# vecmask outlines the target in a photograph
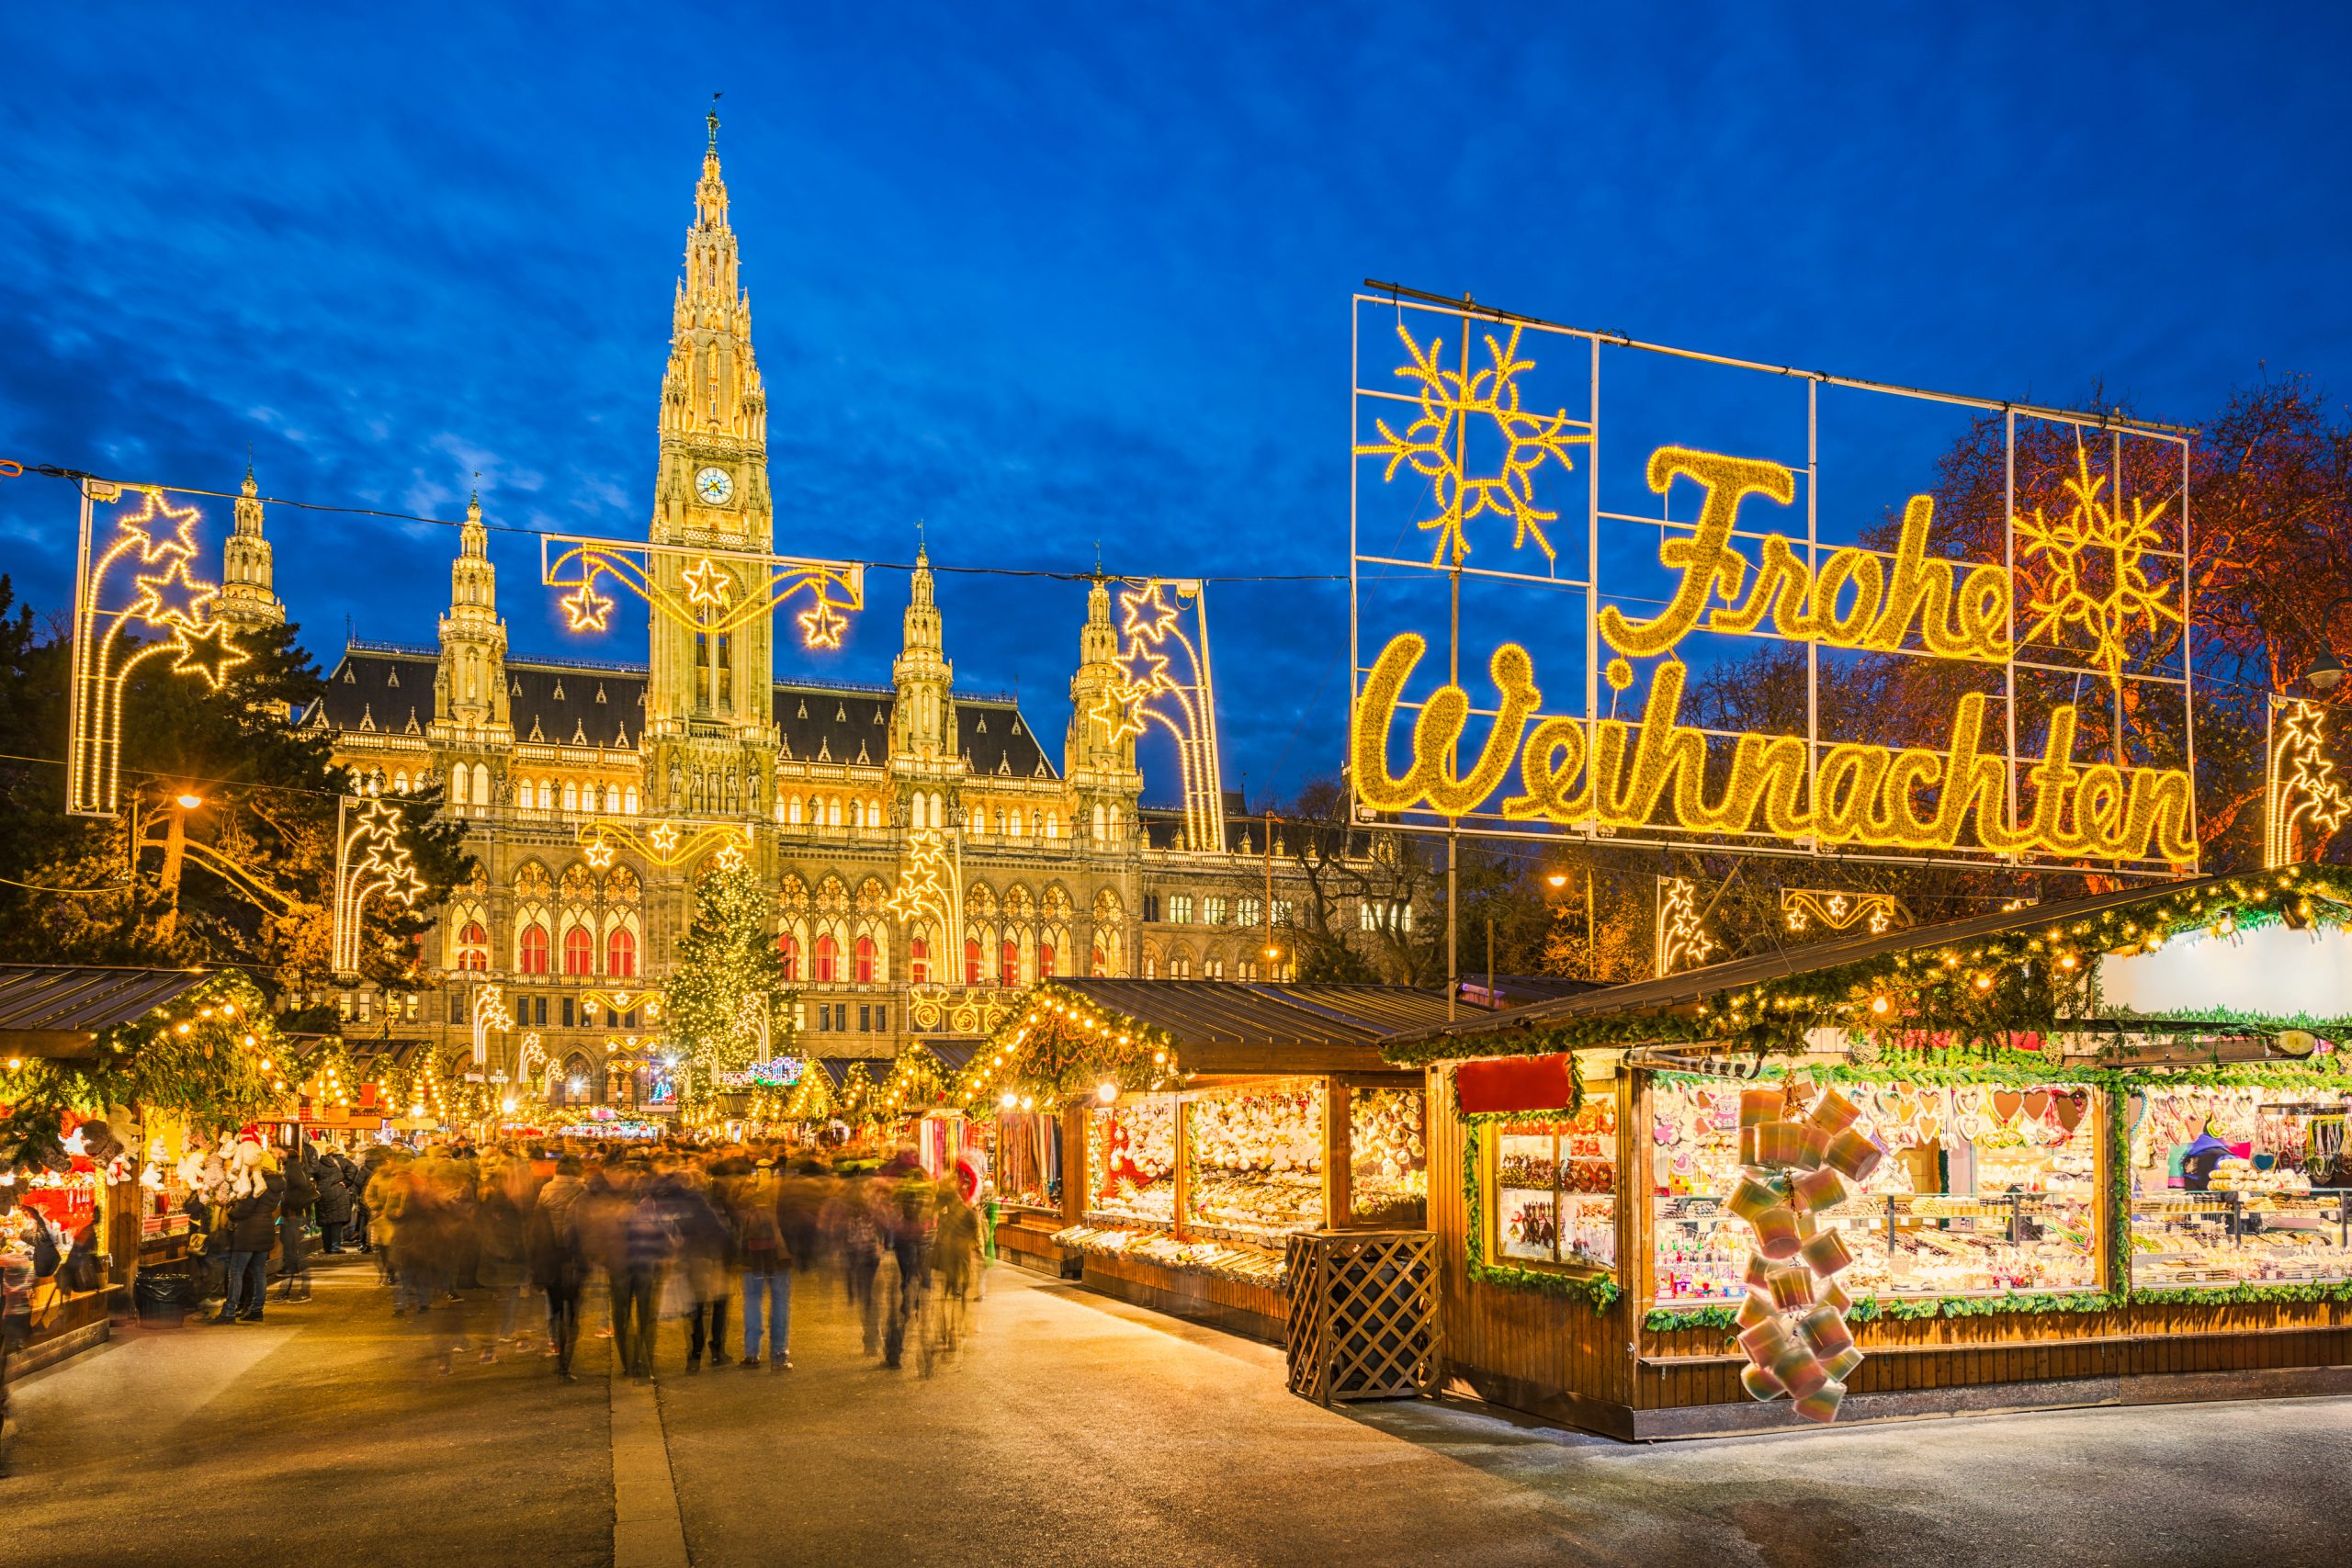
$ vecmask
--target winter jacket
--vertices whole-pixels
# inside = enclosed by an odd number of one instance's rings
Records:
[[[546,1184],[528,1215],[524,1237],[533,1286],[544,1290],[576,1288],[584,1271],[584,1257],[579,1223],[584,1185],[579,1178],[558,1174]]]
[[[286,1218],[299,1224],[308,1219],[319,1197],[318,1186],[305,1159],[298,1156],[286,1161],[283,1175],[284,1194],[282,1211]]]
[[[342,1164],[332,1156],[322,1156],[313,1173],[317,1190],[316,1216],[322,1225],[349,1224],[356,1192],[345,1176]]]
[[[484,1286],[497,1290],[512,1290],[520,1286],[525,1277],[526,1253],[525,1216],[503,1187],[493,1186],[481,1201],[475,1216],[475,1233],[479,1247],[477,1276]]]
[[[268,1252],[276,1246],[279,1213],[285,1201],[286,1181],[277,1171],[265,1173],[263,1192],[232,1201],[228,1208],[231,1234],[231,1250],[243,1252]]]

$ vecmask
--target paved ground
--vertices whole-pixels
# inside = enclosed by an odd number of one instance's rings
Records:
[[[837,1292],[819,1275],[801,1287],[792,1372],[682,1374],[682,1329],[665,1324],[658,1393],[610,1382],[605,1341],[585,1341],[580,1382],[559,1384],[536,1356],[440,1373],[429,1343],[359,1269],[325,1278],[312,1304],[271,1308],[266,1325],[140,1333],[18,1386],[25,1434],[0,1497],[0,1562],[193,1564],[490,1563],[754,1564],[801,1563],[1506,1563],[1841,1565],[2301,1564],[2342,1564],[2352,1477],[2352,1399],[2068,1413],[1628,1448],[1453,1405],[1405,1403],[1327,1414],[1283,1392],[1279,1353],[1000,1268],[964,1352],[927,1379],[875,1368]]]

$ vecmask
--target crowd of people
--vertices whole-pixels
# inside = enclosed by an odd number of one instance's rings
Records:
[[[790,1369],[794,1284],[822,1263],[837,1274],[861,1319],[866,1351],[895,1369],[913,1348],[922,1366],[955,1342],[978,1277],[981,1222],[953,1179],[933,1180],[907,1150],[877,1169],[842,1168],[775,1149],[708,1150],[673,1145],[567,1152],[448,1144],[413,1156],[390,1151],[366,1172],[353,1206],[398,1314],[414,1319],[445,1373],[469,1353],[481,1362],[535,1350],[569,1380],[581,1334],[582,1298],[601,1288],[618,1367],[634,1380],[654,1377],[659,1323],[671,1316],[681,1322],[684,1368]],[[494,1328],[467,1308],[486,1299],[494,1311]],[[526,1303],[544,1303],[544,1327],[526,1319]]]

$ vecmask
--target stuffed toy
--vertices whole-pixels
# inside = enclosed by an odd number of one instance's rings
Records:
[[[262,1176],[266,1146],[256,1124],[249,1123],[239,1130],[227,1156],[227,1181],[229,1197],[233,1200],[259,1195],[266,1189]]]

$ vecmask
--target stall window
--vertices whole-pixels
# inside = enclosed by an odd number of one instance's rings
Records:
[[[1614,1269],[1616,1262],[1617,1121],[1613,1099],[1598,1096],[1571,1116],[1535,1118],[1502,1123],[1492,1130],[1494,1162],[1488,1209],[1495,1258],[1506,1263]]]
[[[2149,1287],[2339,1283],[2352,1278],[2352,1163],[2344,1138],[2352,1096],[2327,1087],[2182,1086],[2148,1087],[2130,1096],[2129,1171],[2134,1283]]]
[[[1358,1223],[1419,1230],[1426,1224],[1427,1169],[1423,1092],[1418,1089],[1350,1089],[1351,1217]]]
[[[1286,1233],[1315,1228],[1325,1223],[1322,1173],[1324,1093],[1318,1080],[1291,1080],[1261,1088],[1217,1092],[1189,1101],[1185,1109],[1192,1168],[1186,1223],[1197,1228],[1262,1245],[1280,1246]]]
[[[1144,1096],[1111,1106],[1090,1107],[1087,1113],[1087,1187],[1085,1201],[1087,1213],[1165,1225],[1174,1219],[1177,1101],[1173,1095]]]

